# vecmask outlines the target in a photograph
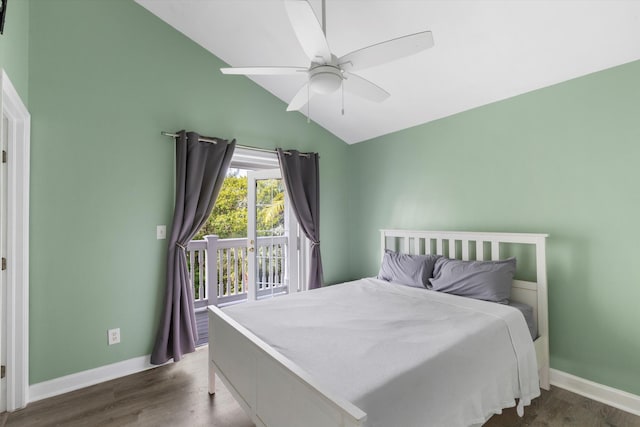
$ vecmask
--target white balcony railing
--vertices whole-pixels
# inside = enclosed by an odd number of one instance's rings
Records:
[[[220,239],[216,236],[205,236],[205,240],[195,240],[190,242],[187,247],[187,260],[191,282],[193,285],[196,310],[202,310],[208,305],[220,305],[247,300],[249,282],[247,250],[247,238]],[[289,281],[287,265],[288,239],[285,235],[280,237],[258,237],[255,249],[256,263],[256,275],[255,292],[258,299],[267,295],[287,293]]]

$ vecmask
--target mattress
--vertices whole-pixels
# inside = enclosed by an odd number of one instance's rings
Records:
[[[367,413],[366,427],[412,426],[460,426],[479,425],[503,408],[518,405],[519,413],[539,394],[536,356],[527,326],[522,315],[508,306],[394,284],[371,278],[252,303],[224,308],[226,313],[313,377],[325,387],[351,402]]]
[[[534,317],[534,310],[532,306],[526,304],[513,301],[510,301],[508,305],[517,309],[522,313],[524,317],[532,338],[534,341],[538,336],[538,329],[537,324]]]

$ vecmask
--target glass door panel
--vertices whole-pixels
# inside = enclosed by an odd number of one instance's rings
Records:
[[[248,268],[249,300],[269,297],[289,293],[292,285],[297,291],[297,225],[290,214],[289,203],[279,169],[270,170],[254,171],[248,173],[248,239],[247,243],[248,251]]]

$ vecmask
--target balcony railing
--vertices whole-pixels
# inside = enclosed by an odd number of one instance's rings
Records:
[[[216,236],[205,236],[205,240],[195,240],[190,242],[187,247],[187,261],[191,282],[193,286],[196,311],[201,310],[208,305],[222,305],[247,300],[250,293],[249,284],[247,238],[220,239]],[[288,239],[285,235],[280,237],[259,237],[255,246],[256,279],[255,288],[255,294],[258,299],[270,295],[287,293],[289,280],[287,267]]]

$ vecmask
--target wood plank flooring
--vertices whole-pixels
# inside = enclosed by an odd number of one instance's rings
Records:
[[[214,398],[207,394],[207,346],[187,356],[181,362],[160,367],[69,393],[33,403],[21,411],[0,414],[0,426],[26,426],[33,427],[56,426],[72,427],[97,426],[113,427],[128,426],[189,426],[250,427],[254,425],[218,380],[219,388]],[[503,414],[494,416],[486,423],[485,427],[511,427],[528,426],[551,427],[640,427],[640,418],[554,387],[551,392],[545,392],[526,409],[524,418],[519,418],[513,409],[505,410]]]

